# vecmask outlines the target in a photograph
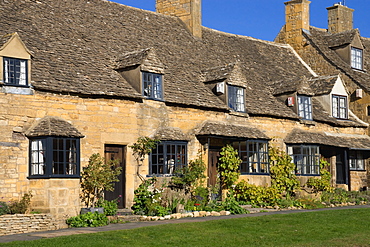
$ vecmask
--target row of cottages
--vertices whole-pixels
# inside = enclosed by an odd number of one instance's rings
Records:
[[[54,1],[15,0],[0,2],[1,13],[6,13],[0,21],[0,71],[2,75],[0,87],[0,200],[20,199],[25,192],[33,191],[32,209],[51,213],[60,219],[78,214],[81,206],[79,195],[81,171],[93,153],[103,154],[109,159],[120,159],[123,172],[113,194],[107,194],[111,199],[122,195],[120,207],[131,207],[135,190],[141,182],[140,177],[162,176],[167,177],[197,157],[199,149],[204,152],[209,185],[215,185],[217,174],[217,158],[221,147],[229,143],[237,149],[243,161],[240,167],[241,178],[258,185],[270,184],[268,157],[268,147],[273,144],[290,154],[296,164],[296,172],[303,184],[310,176],[319,176],[319,157],[327,159],[331,164],[333,184],[351,190],[358,190],[368,186],[367,173],[367,156],[370,149],[370,139],[367,135],[368,124],[358,118],[348,106],[348,98],[352,96],[340,73],[319,77],[298,55],[290,46],[217,31],[201,26],[200,0],[157,0],[157,13],[134,8],[103,0],[74,0]],[[157,137],[161,141],[142,166],[138,166],[129,147],[141,136]]]
[[[340,76],[346,87],[347,96],[343,98],[341,94],[331,96],[328,100],[331,101],[332,106],[331,110],[334,117],[345,120],[350,116],[340,113],[340,109],[347,108],[363,121],[370,124],[370,54],[369,50],[370,46],[370,39],[361,37],[359,29],[353,29],[353,14],[354,10],[344,5],[340,2],[332,6],[327,8],[328,14],[328,25],[326,29],[314,27],[310,25],[310,1],[306,0],[293,0],[285,2],[285,17],[286,23],[274,41],[289,44],[294,48],[301,57],[318,75],[323,76],[340,75]],[[336,157],[336,161],[332,161],[336,164],[337,174],[337,183],[343,184],[350,189],[358,190],[358,178],[366,179],[367,173],[367,164],[363,160],[368,157],[357,150],[349,150]]]

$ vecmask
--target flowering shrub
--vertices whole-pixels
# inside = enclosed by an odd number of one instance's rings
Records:
[[[148,215],[152,215],[163,216],[169,213],[170,210],[160,204],[162,199],[161,196],[163,190],[155,187],[156,179],[154,176],[154,178],[146,180],[135,190],[134,204],[131,208],[135,214]]]

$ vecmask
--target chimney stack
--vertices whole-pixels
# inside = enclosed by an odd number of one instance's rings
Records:
[[[286,22],[285,27],[285,43],[287,43],[297,50],[298,50],[303,46],[305,42],[304,38],[302,34],[302,29],[310,30],[310,16],[309,12],[310,10],[309,6],[311,2],[307,0],[292,0],[285,3],[285,18]]]
[[[156,0],[156,11],[166,15],[179,17],[186,25],[191,33],[196,37],[201,38],[202,36],[201,10],[201,0]]]
[[[328,12],[328,32],[332,33],[334,34],[353,29],[353,12],[354,10],[349,8],[345,6],[340,3],[336,4],[334,4],[334,6],[327,8]]]

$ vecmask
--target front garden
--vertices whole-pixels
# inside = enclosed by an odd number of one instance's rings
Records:
[[[219,178],[217,184],[220,186],[206,187],[205,165],[203,159],[203,153],[199,151],[198,158],[190,161],[189,165],[178,171],[171,177],[154,177],[147,179],[142,178],[142,183],[135,191],[134,204],[131,208],[134,214],[143,216],[142,219],[149,220],[154,220],[187,217],[199,217],[211,215],[243,214],[248,212],[247,207],[279,210],[292,209],[310,209],[352,205],[367,204],[370,200],[370,193],[366,191],[360,192],[336,189],[331,186],[331,176],[328,170],[329,164],[323,160],[320,161],[320,177],[309,179],[306,184],[301,186],[294,172],[295,166],[292,162],[291,157],[281,150],[271,147],[269,151],[270,159],[270,166],[271,186],[257,186],[245,180],[239,180],[239,166],[241,161],[236,150],[228,145],[221,149],[218,165]],[[117,201],[104,201],[102,191],[112,189],[112,185],[120,171],[110,168],[115,167],[113,163],[105,164],[103,159],[98,155],[93,155],[90,160],[89,165],[85,170],[82,180],[83,198],[88,207],[104,207],[104,214],[92,212],[68,219],[67,223],[72,227],[100,226],[119,222],[116,218],[108,217],[117,214]],[[143,161],[144,157],[151,151],[151,147],[157,142],[148,138],[142,139],[132,146],[139,166]],[[89,179],[95,179],[93,183]]]

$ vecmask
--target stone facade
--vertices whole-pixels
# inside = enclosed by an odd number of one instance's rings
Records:
[[[257,140],[287,150],[286,139],[294,130],[350,137],[351,141],[341,146],[334,142],[329,143],[303,138],[289,144],[308,144],[330,146],[329,150],[351,148],[358,136],[366,136],[368,126],[352,115],[348,120],[342,121],[329,116],[330,109],[317,99],[313,85],[306,88],[315,99],[312,121],[304,121],[297,115],[297,109],[287,106],[285,93],[296,96],[301,84],[310,83],[305,79],[316,76],[289,46],[220,32],[202,27],[202,41],[190,34],[181,22],[175,18],[110,3],[106,1],[68,0],[59,5],[53,0],[48,0],[48,4],[41,4],[31,1],[11,3],[25,5],[30,12],[22,12],[22,18],[32,19],[40,32],[30,32],[29,27],[22,22],[13,22],[14,18],[0,20],[7,33],[10,27],[22,31],[22,39],[14,33],[7,37],[0,37],[0,62],[4,56],[26,59],[29,66],[29,83],[27,93],[10,92],[2,90],[0,95],[0,194],[4,201],[21,199],[24,193],[32,191],[31,209],[54,215],[57,221],[79,214],[81,206],[79,173],[88,163],[89,157],[95,153],[103,154],[108,146],[118,146],[123,148],[123,189],[124,206],[129,208],[133,205],[134,191],[145,177],[151,177],[148,156],[142,165],[138,165],[129,147],[141,136],[158,137],[163,141],[182,141],[187,144],[186,161],[197,159],[199,151],[203,151],[207,168],[211,170],[209,159],[224,145],[239,141],[246,145],[247,140]],[[43,150],[32,147],[32,138],[49,136],[46,130],[53,130],[50,137],[69,136],[78,137],[80,169],[73,177],[66,173],[32,174],[32,158],[32,154],[44,155]],[[157,8],[173,12],[181,18],[182,11],[195,12],[196,18],[200,17],[200,1],[181,0],[165,1],[157,0]],[[154,99],[146,96],[143,73],[156,73],[162,80],[162,97]],[[267,185],[271,183],[268,173],[244,172],[240,177],[258,185]],[[214,91],[214,86],[221,82],[226,87],[242,87],[243,96]],[[296,13],[307,13],[308,0],[295,1],[289,11]],[[350,174],[356,181],[355,189],[367,186],[362,172]],[[237,111],[229,106],[229,100],[236,96],[245,108]],[[276,96],[275,89],[281,87],[274,82],[285,85],[289,82],[295,82],[293,87]],[[73,18],[77,18],[58,27],[67,31],[52,32],[51,26]],[[18,16],[21,12],[11,12],[18,7],[0,3],[1,7]],[[89,28],[84,27],[91,23],[90,16],[105,16]],[[326,157],[335,166],[335,152],[327,152]],[[76,37],[69,39],[62,35],[74,29]],[[331,68],[326,60],[322,59],[320,63],[326,65],[335,76],[336,70]],[[315,59],[315,53],[310,54],[301,53],[304,58]],[[50,171],[54,168],[54,156],[48,164]],[[47,40],[47,49],[38,41],[42,38]],[[292,29],[295,33],[302,28],[292,24]],[[167,178],[172,175],[158,172],[159,176]],[[305,182],[309,176],[300,176],[301,182]],[[7,88],[26,88],[13,84]],[[62,163],[67,166],[74,162],[69,160]],[[76,8],[76,13],[71,14],[70,7]],[[370,137],[368,141],[364,146],[370,148]],[[335,171],[333,167],[333,184],[335,184]],[[313,69],[327,69],[319,65]],[[63,149],[64,153],[73,152],[69,149]],[[306,22],[299,19],[301,27]],[[339,76],[338,83],[344,88]],[[349,85],[350,92],[356,88]],[[116,31],[108,33],[109,28]],[[1,89],[8,87],[0,84]]]

